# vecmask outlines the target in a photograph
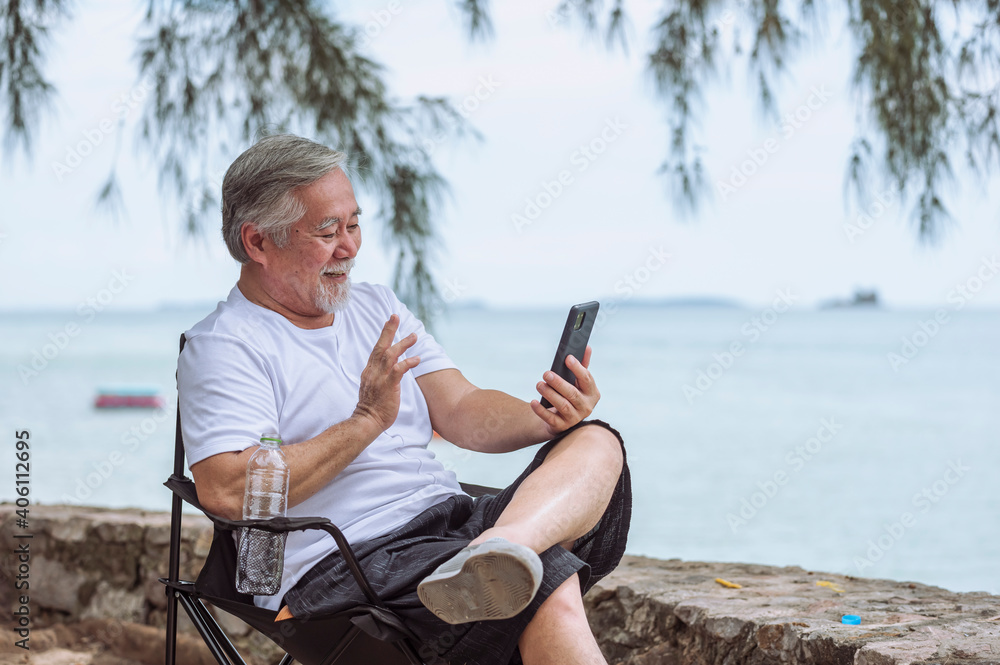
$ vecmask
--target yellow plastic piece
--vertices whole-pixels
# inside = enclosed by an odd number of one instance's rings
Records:
[[[742,585],[719,578],[715,578],[715,582],[727,588],[739,589],[742,588]]]
[[[816,585],[819,586],[828,588],[838,593],[844,593],[845,590],[833,582],[822,580],[816,582]]]

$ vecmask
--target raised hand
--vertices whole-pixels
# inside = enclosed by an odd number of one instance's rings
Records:
[[[412,333],[395,344],[392,341],[399,325],[399,317],[393,313],[385,324],[360,378],[359,400],[353,415],[366,418],[376,425],[381,432],[389,428],[397,417],[400,404],[400,381],[405,373],[420,363],[419,357],[406,358],[400,361],[399,357],[417,341],[417,333]]]

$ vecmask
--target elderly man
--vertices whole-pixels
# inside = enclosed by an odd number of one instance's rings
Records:
[[[620,435],[604,423],[586,420],[601,397],[588,367],[590,355],[566,361],[576,378],[574,386],[548,371],[535,386],[552,408],[472,385],[389,288],[349,280],[361,242],[360,211],[340,153],[296,136],[278,135],[260,140],[232,164],[223,183],[223,234],[231,254],[242,264],[239,280],[224,303],[187,333],[188,342],[179,360],[178,383],[188,461],[205,509],[227,517],[240,519],[247,462],[262,432],[279,432],[290,469],[289,515],[323,515],[335,522],[347,536],[374,588],[422,641],[422,654],[432,662],[473,663],[537,663],[605,663],[584,615],[582,593],[616,566],[624,550],[632,500]],[[362,599],[330,537],[312,530],[288,536],[281,589],[276,596],[255,598],[256,604],[305,616],[341,610]],[[433,429],[458,447],[497,454],[548,441],[522,475],[498,495],[472,500],[427,448]]]

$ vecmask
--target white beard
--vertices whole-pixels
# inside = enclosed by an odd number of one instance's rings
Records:
[[[330,282],[321,274],[319,288],[315,296],[314,305],[323,312],[330,314],[342,310],[348,303],[350,299],[351,282],[349,273],[353,269],[355,262],[353,258],[336,261],[326,269],[347,273],[347,279],[344,283]]]
[[[348,303],[350,299],[351,283],[349,275],[345,283],[321,284],[318,292],[315,297],[314,303],[317,308],[327,313],[334,313],[343,309]]]

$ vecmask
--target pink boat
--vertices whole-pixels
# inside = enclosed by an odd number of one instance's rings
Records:
[[[94,403],[95,408],[163,408],[166,402],[159,394],[159,389],[150,387],[124,387],[122,388],[112,388],[100,389]]]

